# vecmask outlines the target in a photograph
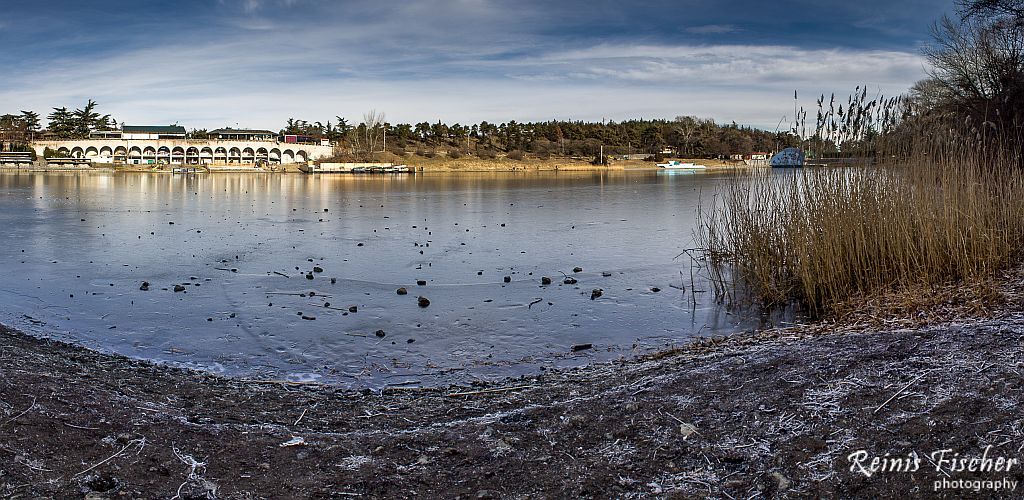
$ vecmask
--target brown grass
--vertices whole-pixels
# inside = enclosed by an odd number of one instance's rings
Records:
[[[703,213],[697,239],[713,264],[720,294],[729,295],[742,288],[767,304],[801,303],[814,314],[843,313],[854,303],[886,293],[912,294],[956,283],[962,287],[980,287],[998,272],[1018,263],[1024,242],[1024,181],[1014,158],[1005,158],[995,154],[980,154],[966,144],[946,139],[939,141],[916,132],[916,139],[893,156],[868,166],[840,168],[806,168],[794,171],[762,170],[738,178],[717,195],[712,207]],[[982,289],[970,292],[988,296]]]

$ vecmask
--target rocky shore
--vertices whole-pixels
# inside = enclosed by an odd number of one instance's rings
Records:
[[[828,497],[1018,497],[1024,476],[1019,465],[1006,471],[957,470],[946,456],[1023,459],[1024,314],[1006,313],[999,319],[970,321],[916,329],[865,333],[776,331],[703,342],[649,358],[513,380],[494,386],[353,392],[324,386],[228,379],[102,354],[0,328],[0,496],[7,498],[371,498],[666,497],[677,498]],[[871,469],[871,457],[907,460],[875,463],[902,465],[917,459],[917,470]]]

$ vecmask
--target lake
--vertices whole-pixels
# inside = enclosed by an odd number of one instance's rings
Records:
[[[716,304],[711,292],[691,294],[690,257],[677,255],[691,247],[697,209],[731,173],[637,171],[433,174],[382,176],[221,173],[194,175],[103,172],[0,173],[0,217],[6,242],[0,249],[6,271],[0,276],[0,322],[39,335],[70,341],[98,350],[250,378],[314,380],[350,387],[466,383],[632,356],[684,343],[696,336],[727,334],[759,326],[757,315],[733,314]],[[431,301],[428,308],[418,306],[420,295]],[[573,352],[582,343],[593,347]],[[567,275],[578,283],[563,284]]]

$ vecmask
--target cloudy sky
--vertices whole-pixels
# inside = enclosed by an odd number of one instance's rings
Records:
[[[446,121],[453,122],[565,119],[600,120],[694,115],[773,129],[784,115],[791,115],[794,89],[808,107],[818,93],[849,93],[858,84],[888,95],[903,92],[927,70],[919,48],[928,41],[931,22],[952,10],[951,0],[770,1],[440,0],[404,1],[375,0],[225,0],[125,1],[44,0],[6,3],[0,21],[0,113],[31,109],[45,114],[54,106],[80,107],[89,97],[99,102],[101,111],[129,124],[180,124],[190,128],[235,126],[279,129],[288,117],[322,122],[339,115],[357,123],[369,108],[384,112],[390,122]]]

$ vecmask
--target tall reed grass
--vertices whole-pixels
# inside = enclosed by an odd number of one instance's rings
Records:
[[[984,132],[972,127],[955,127],[924,120],[895,124],[883,131],[870,127],[825,138],[827,134],[815,133],[815,140],[842,148],[842,142],[856,144],[859,165],[840,167],[812,167],[788,171],[757,169],[730,182],[701,214],[697,240],[709,260],[720,297],[744,288],[765,304],[802,303],[814,316],[829,313],[853,299],[883,292],[914,290],[953,283],[977,283],[1020,261],[1024,247],[1024,178],[1020,170],[1020,150],[984,141]],[[871,122],[871,118],[850,118],[850,113],[866,113],[861,105],[843,113],[843,122]],[[893,100],[885,106],[872,105],[866,112],[893,116]],[[835,125],[822,124],[819,111],[819,132]]]

